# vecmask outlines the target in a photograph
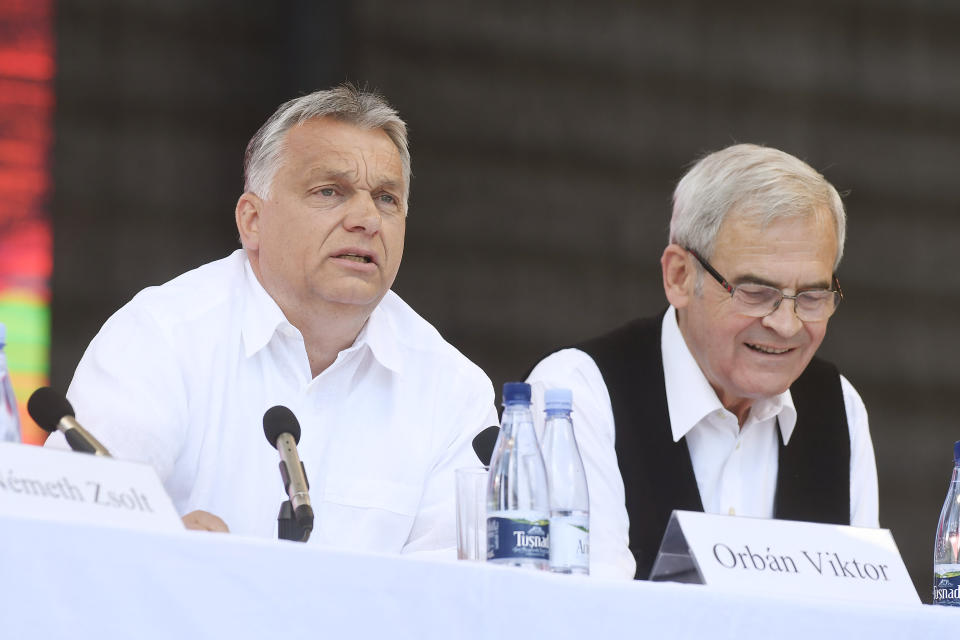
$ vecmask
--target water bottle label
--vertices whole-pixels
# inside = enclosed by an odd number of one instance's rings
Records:
[[[551,567],[568,569],[589,569],[589,517],[585,515],[554,516],[550,520],[550,555]]]
[[[939,565],[935,567],[934,574],[933,603],[939,605],[960,606],[960,565],[950,564],[952,565]]]
[[[487,519],[488,541],[488,560],[507,559],[520,559],[549,560],[550,548],[550,527],[548,519],[538,514],[531,517],[514,517],[492,516]]]

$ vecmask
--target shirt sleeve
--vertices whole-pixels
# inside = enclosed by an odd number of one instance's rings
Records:
[[[150,314],[132,304],[121,309],[110,318],[88,347],[77,368],[67,393],[78,421],[111,452],[112,457],[151,464],[165,484],[173,469],[185,431],[186,407],[183,374],[167,338]],[[67,448],[63,435],[56,433],[47,440],[47,447]]]
[[[588,488],[590,515],[590,576],[633,579],[636,569],[635,560],[629,548],[629,521],[625,504],[625,491],[616,456],[614,420],[608,391],[600,371],[591,357],[577,349],[565,349],[548,356],[533,369],[527,380],[533,391],[533,407],[538,438],[542,439],[544,425],[543,398],[546,388],[568,388],[572,391],[574,433],[585,469]]]
[[[490,380],[481,370],[471,363],[467,372],[457,366],[454,371],[438,374],[444,382],[434,395],[437,402],[433,420],[437,437],[434,442],[436,462],[428,474],[419,507],[409,535],[401,552],[455,559],[456,541],[455,471],[459,468],[483,466],[472,447],[473,438],[486,427],[500,424],[494,405],[494,392]]]
[[[868,424],[866,408],[861,398],[850,382],[841,375],[841,384],[850,436],[851,451],[850,470],[850,522],[852,526],[875,528],[879,527],[878,509],[878,482],[874,450]]]

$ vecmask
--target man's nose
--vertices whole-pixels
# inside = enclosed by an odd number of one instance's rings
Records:
[[[348,209],[344,218],[344,226],[350,231],[364,232],[370,235],[375,234],[381,227],[381,216],[373,197],[370,193],[361,191],[354,194],[347,203]]]
[[[797,334],[803,328],[803,323],[796,314],[796,300],[787,298],[783,298],[778,306],[773,312],[762,318],[762,325],[772,330],[782,337],[791,337]]]

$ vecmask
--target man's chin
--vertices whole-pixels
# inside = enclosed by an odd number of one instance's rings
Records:
[[[796,354],[788,360],[777,363],[762,363],[762,366],[751,366],[749,375],[742,378],[743,388],[752,390],[756,397],[769,397],[777,395],[787,390],[800,376],[809,364],[810,358],[804,358],[802,362],[796,356],[801,354]]]

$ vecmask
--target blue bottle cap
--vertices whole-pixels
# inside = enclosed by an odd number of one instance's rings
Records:
[[[955,464],[960,464],[960,441],[956,441],[954,445],[954,458]]]
[[[508,382],[503,385],[503,405],[522,403],[529,404],[531,399],[531,388],[529,384],[520,382]]]
[[[570,411],[572,407],[572,394],[571,390],[563,388],[555,388],[551,389],[547,389],[545,393],[545,410]]]

